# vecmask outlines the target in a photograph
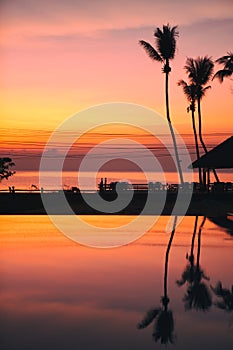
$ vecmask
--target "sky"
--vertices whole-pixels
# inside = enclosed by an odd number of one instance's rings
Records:
[[[191,124],[190,117],[186,112],[187,104],[181,88],[177,86],[177,80],[186,78],[183,67],[187,57],[210,55],[214,60],[232,50],[233,4],[231,0],[216,1],[200,0],[195,1],[151,0],[86,1],[78,0],[42,0],[38,1],[28,0],[2,0],[0,4],[1,56],[0,72],[1,76],[0,89],[1,136],[3,148],[12,152],[17,148],[21,153],[35,146],[41,147],[53,130],[68,117],[81,110],[97,104],[109,102],[127,102],[139,104],[153,109],[163,115],[165,110],[164,99],[164,76],[161,72],[161,63],[151,61],[137,42],[142,39],[154,44],[153,33],[156,28],[168,23],[172,26],[178,25],[179,35],[175,60],[171,60],[170,89],[171,117],[177,130],[182,133],[191,133]],[[211,81],[212,86],[202,104],[204,133],[231,133],[233,125],[232,112],[232,96],[233,82],[227,78],[222,85],[217,80]],[[216,65],[215,70],[221,68]]]

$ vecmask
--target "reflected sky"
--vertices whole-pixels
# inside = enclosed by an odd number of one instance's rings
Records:
[[[152,336],[153,327],[149,326],[143,330],[138,330],[137,325],[148,310],[159,305],[164,292],[163,286],[165,255],[170,234],[164,232],[169,217],[161,217],[154,227],[139,240],[127,246],[113,249],[98,249],[84,247],[64,237],[50,222],[46,216],[15,216],[13,221],[11,216],[1,216],[0,268],[1,284],[0,344],[2,350],[25,349],[119,349],[144,349],[165,348],[159,342],[155,343]],[[195,217],[185,217],[175,232],[169,254],[168,273],[167,279],[168,285],[169,308],[173,313],[175,328],[175,344],[169,344],[169,348],[180,349],[231,349],[233,341],[232,313],[223,311],[214,304],[220,299],[210,289],[220,281],[223,287],[231,289],[232,281],[232,257],[233,239],[225,229],[218,226],[207,218],[201,232],[200,265],[209,280],[204,280],[210,290],[213,303],[207,312],[195,309],[185,310],[183,298],[188,286],[179,286],[175,283],[181,276],[188,262],[187,257],[190,253]],[[127,220],[118,216],[109,216],[106,220],[113,224],[115,220]],[[193,249],[196,255],[198,247],[198,228]],[[99,217],[90,218],[98,223]],[[198,227],[204,218],[199,218]]]

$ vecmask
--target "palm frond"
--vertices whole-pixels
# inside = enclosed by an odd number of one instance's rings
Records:
[[[212,291],[213,291],[216,296],[222,299],[222,300],[215,302],[215,304],[218,308],[223,309],[230,312],[231,311],[233,310],[233,285],[231,289],[224,288],[223,289],[221,281],[216,284],[216,287],[211,286]]]
[[[191,264],[192,265],[188,264],[185,268],[182,274],[181,279],[176,281],[176,284],[179,286],[181,286],[185,284],[186,283],[192,283],[194,281],[195,275],[195,266]]]
[[[150,58],[157,61],[162,62],[163,60],[161,56],[159,54],[150,44],[143,40],[140,40],[139,43],[145,50]]]
[[[180,79],[177,83],[178,86],[186,87],[188,85],[184,80]]]
[[[206,86],[208,87],[202,87],[199,91],[199,95],[200,99],[206,95],[206,90],[207,92],[210,88],[211,90],[211,86]]]
[[[138,322],[137,328],[140,329],[146,328],[157,316],[161,310],[161,308],[155,308],[157,309],[153,309],[149,310],[143,319],[139,324]]]
[[[213,77],[213,79],[217,78],[220,82],[221,83],[223,82],[224,78],[229,77],[233,74],[233,70],[222,69],[222,70],[217,71]]]
[[[194,309],[198,310],[205,311],[209,310],[212,304],[212,298],[209,290],[206,284],[202,282],[200,283],[193,283],[195,284],[189,286],[183,300],[185,303],[185,309],[187,310]]]
[[[11,167],[15,166],[15,164],[12,160],[11,158],[7,157],[2,157],[4,158],[0,158],[0,183],[3,179],[7,179],[11,176],[15,174],[15,171],[10,170],[10,166]]]
[[[173,315],[172,311],[168,310],[170,311],[162,311],[159,315],[154,324],[154,331],[152,335],[155,341],[156,342],[160,340],[161,344],[175,343],[174,342],[174,337],[175,339],[174,332],[174,322]]]
[[[233,53],[231,52],[227,52],[227,55],[223,56],[219,58],[214,62],[216,62],[223,65],[223,69],[217,71],[213,77],[213,79],[217,78],[221,84],[223,82],[224,78],[229,77],[233,74]]]
[[[162,58],[165,60],[173,59],[175,55],[176,47],[176,37],[178,37],[179,33],[178,34],[177,26],[175,26],[171,28],[169,24],[165,25],[163,25],[163,29],[157,28],[154,33],[154,35],[156,39],[156,42],[155,40],[157,50]]]
[[[195,101],[197,97],[197,86],[194,84],[187,85],[189,84],[183,80],[179,80],[177,84],[182,87],[185,97],[186,95],[187,100],[193,104],[195,104]]]
[[[223,64],[226,69],[226,65],[228,65],[230,61],[231,64],[233,64],[233,53],[231,52],[227,52],[227,55],[221,57],[214,61],[219,64]]]
[[[214,64],[211,57],[206,56],[202,57],[200,57],[200,56],[195,59],[191,58],[187,58],[185,67],[184,68],[186,71],[191,82],[192,83],[201,86],[206,84],[211,78],[213,74]]]
[[[216,306],[217,307],[222,310],[226,310],[227,312],[227,306],[224,302],[220,301],[214,303]]]
[[[200,58],[200,64],[199,71],[200,83],[201,85],[205,85],[211,78],[213,74],[214,66],[214,65],[213,61],[211,57],[205,56],[204,58]]]
[[[189,79],[194,82],[195,81],[197,81],[197,73],[196,69],[195,60],[192,58],[187,58],[186,63],[184,67],[185,70],[187,74]]]
[[[210,286],[213,292],[218,296],[222,296],[223,289],[222,287],[222,283],[219,281],[214,288],[212,285]]]

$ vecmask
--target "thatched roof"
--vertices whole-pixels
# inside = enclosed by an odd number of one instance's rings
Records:
[[[217,146],[201,157],[200,156],[199,160],[194,161],[190,167],[197,168],[221,169],[229,168],[233,168],[233,136],[230,137],[223,142]]]

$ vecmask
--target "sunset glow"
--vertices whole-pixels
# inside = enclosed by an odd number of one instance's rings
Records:
[[[172,70],[170,77],[170,91],[172,118],[177,129],[183,133],[191,133],[190,117],[186,112],[187,103],[177,81],[186,78],[183,68],[186,58],[207,55],[212,56],[214,60],[231,49],[232,18],[229,16],[233,7],[231,1],[212,1],[209,7],[209,1],[198,1],[194,3],[166,1],[118,1],[117,3],[106,1],[87,3],[80,1],[41,1],[36,3],[25,0],[1,1],[1,81],[0,85],[1,101],[1,138],[15,141],[14,145],[10,144],[8,150],[24,148],[24,142],[34,141],[34,130],[36,130],[36,142],[43,144],[52,130],[66,118],[82,109],[99,103],[120,101],[131,102],[152,108],[164,115],[164,79],[159,63],[152,62],[138,45],[138,39],[144,39],[153,44],[153,30],[164,24],[178,25],[180,34],[177,44],[177,53],[175,59],[171,62]],[[211,83],[212,87],[203,102],[204,132],[227,132],[232,130],[232,82],[227,78],[222,85],[217,80]],[[27,134],[20,131],[27,129]]]
[[[175,350],[232,349],[233,280],[232,276],[233,220],[233,50],[232,43],[233,21],[233,0],[227,0],[86,0],[0,0],[0,147],[0,276],[0,342],[2,350],[80,349],[84,350],[150,350],[170,346]]]

